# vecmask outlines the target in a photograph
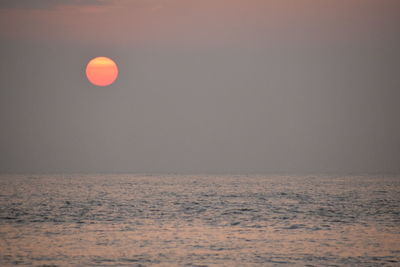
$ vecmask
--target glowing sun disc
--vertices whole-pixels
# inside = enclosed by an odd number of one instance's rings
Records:
[[[96,57],[89,61],[86,68],[86,75],[88,80],[93,84],[97,86],[106,86],[110,85],[116,81],[118,74],[118,68],[115,62],[111,59],[107,57]]]

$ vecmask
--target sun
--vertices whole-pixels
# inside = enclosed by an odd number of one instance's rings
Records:
[[[93,84],[97,86],[106,86],[110,85],[115,82],[118,76],[118,68],[115,62],[111,59],[107,57],[97,57],[90,60],[87,65],[86,70],[86,75],[88,80]]]

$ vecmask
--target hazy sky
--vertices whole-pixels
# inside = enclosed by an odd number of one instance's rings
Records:
[[[1,0],[0,5],[0,172],[261,172],[397,172],[400,168],[400,1],[377,0],[90,0]],[[120,75],[116,83],[108,87],[95,87],[87,81],[84,70],[88,61],[95,56],[109,56],[119,65]]]

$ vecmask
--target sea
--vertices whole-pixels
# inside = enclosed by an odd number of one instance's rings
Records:
[[[400,266],[400,175],[377,174],[347,175],[240,175],[76,174],[15,175],[1,174],[0,179],[0,266],[207,266]]]

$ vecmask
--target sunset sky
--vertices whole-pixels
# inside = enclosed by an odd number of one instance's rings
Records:
[[[0,172],[311,172],[400,172],[400,1],[386,0],[91,0],[2,0],[0,4]],[[119,76],[115,83],[107,87],[97,87],[86,81],[85,70],[88,61],[97,56],[110,57],[118,64]]]

